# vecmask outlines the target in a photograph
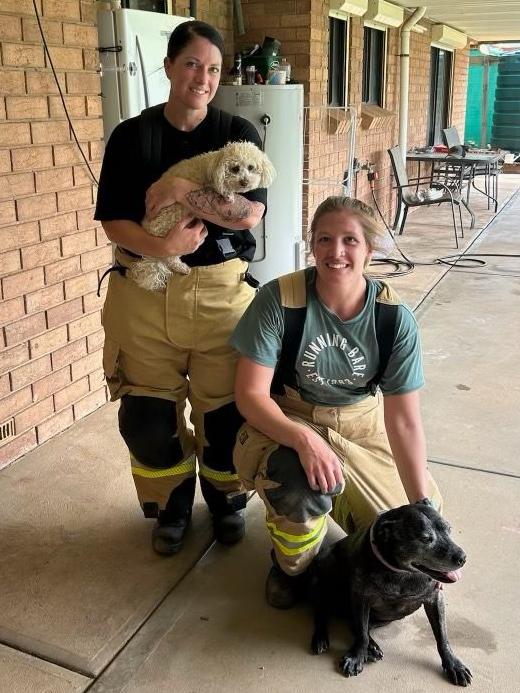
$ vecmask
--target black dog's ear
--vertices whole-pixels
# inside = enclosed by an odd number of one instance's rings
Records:
[[[396,525],[397,520],[382,519],[377,522],[377,538],[380,538],[384,542],[389,542],[391,539],[394,532],[393,525]]]

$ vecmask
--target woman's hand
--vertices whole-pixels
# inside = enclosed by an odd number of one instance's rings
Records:
[[[331,493],[338,485],[342,486],[344,480],[341,465],[337,456],[331,447],[324,441],[322,437],[312,430],[305,427],[306,432],[305,441],[302,445],[298,445],[297,451],[303,468],[306,474],[310,487],[314,490],[319,490],[323,493]]]
[[[146,214],[149,219],[154,218],[162,209],[180,201],[186,192],[182,184],[182,179],[175,177],[171,177],[163,176],[149,187],[146,193],[145,201],[146,207]]]
[[[166,236],[161,239],[162,243],[162,248],[165,256],[179,256],[195,252],[202,244],[208,233],[203,221],[190,215],[182,218],[172,227]]]

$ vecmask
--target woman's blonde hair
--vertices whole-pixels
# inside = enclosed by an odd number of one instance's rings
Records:
[[[310,243],[311,249],[313,249],[317,224],[323,215],[333,212],[347,211],[353,214],[358,220],[362,228],[366,243],[371,251],[377,250],[379,240],[382,236],[382,230],[376,218],[374,210],[367,204],[357,199],[344,196],[330,196],[320,203],[315,212],[311,223],[310,232]]]

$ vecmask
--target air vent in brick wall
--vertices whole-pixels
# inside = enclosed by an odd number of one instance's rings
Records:
[[[0,424],[0,445],[2,444],[14,436],[15,432],[14,418],[12,418]]]

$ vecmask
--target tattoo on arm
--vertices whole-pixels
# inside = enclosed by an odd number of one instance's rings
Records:
[[[239,221],[246,218],[256,210],[258,203],[252,202],[240,195],[233,195],[230,201],[211,188],[207,187],[190,192],[186,195],[186,199],[190,206],[202,215],[206,214],[213,215],[220,217],[223,221]]]

